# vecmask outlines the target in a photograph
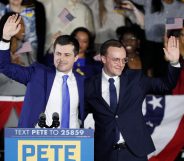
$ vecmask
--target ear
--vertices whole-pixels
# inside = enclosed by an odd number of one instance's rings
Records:
[[[106,62],[106,57],[105,56],[101,56],[101,60],[104,65]]]

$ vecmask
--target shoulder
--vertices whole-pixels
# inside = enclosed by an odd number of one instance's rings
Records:
[[[100,73],[96,75],[94,75],[85,79],[85,84],[87,85],[91,85],[95,83],[96,82],[100,83],[101,82],[102,74]]]
[[[132,82],[132,81],[136,81],[141,80],[141,78],[145,76],[143,73],[143,71],[139,69],[125,69],[127,70],[123,71],[122,75],[119,77],[121,78],[125,76],[125,78],[126,76],[128,80]]]
[[[126,69],[125,72],[121,73],[124,74],[125,74],[129,76],[135,76],[139,75],[143,73],[141,69]]]
[[[39,72],[44,71],[49,71],[47,72],[51,71],[54,71],[55,70],[54,66],[52,67],[48,67],[44,65],[37,62],[33,63],[30,67],[31,67],[35,69],[35,71]]]

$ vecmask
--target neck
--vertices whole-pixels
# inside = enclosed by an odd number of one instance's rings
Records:
[[[11,7],[12,11],[19,13],[22,11],[22,6],[20,5],[16,5],[10,4],[10,9]]]
[[[85,53],[79,53],[78,56],[80,58],[85,58]]]

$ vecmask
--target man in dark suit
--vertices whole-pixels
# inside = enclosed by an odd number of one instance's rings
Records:
[[[127,61],[125,50],[121,43],[115,40],[107,40],[101,47],[101,58],[104,66],[102,70],[102,73],[85,81],[85,107],[87,113],[92,113],[95,121],[95,161],[147,161],[147,155],[155,150],[151,137],[146,127],[142,112],[142,103],[147,93],[152,92],[167,91],[175,86],[180,69],[180,64],[178,63],[179,55],[179,48],[178,41],[172,36],[168,41],[168,46],[164,50],[166,57],[170,62],[168,69],[168,75],[164,78],[151,78],[147,77],[139,70],[129,70],[123,71],[124,68]]]
[[[78,56],[77,55],[79,51],[79,45],[77,40],[67,35],[64,35],[57,38],[54,44],[54,66],[50,68],[37,63],[33,64],[29,67],[25,67],[17,65],[11,63],[10,58],[10,53],[9,49],[10,45],[9,40],[10,42],[11,37],[18,33],[21,27],[20,23],[21,17],[17,15],[11,15],[7,20],[4,26],[2,39],[0,42],[0,72],[13,79],[17,81],[26,85],[27,89],[24,102],[23,107],[19,121],[19,127],[24,128],[29,128],[34,127],[37,125],[40,113],[45,113],[47,117],[47,124],[50,126],[52,122],[52,113],[57,112],[62,121],[61,122],[61,127],[70,128],[79,128],[83,119],[84,99],[84,89],[83,85],[84,79],[79,73],[72,72],[73,64],[77,60]]]

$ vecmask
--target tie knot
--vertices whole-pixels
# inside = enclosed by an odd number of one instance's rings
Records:
[[[109,78],[108,82],[109,80],[109,83],[113,84],[111,83],[114,83],[115,80],[113,78]]]
[[[62,78],[63,78],[63,82],[66,82],[69,76],[67,75],[63,75]]]

